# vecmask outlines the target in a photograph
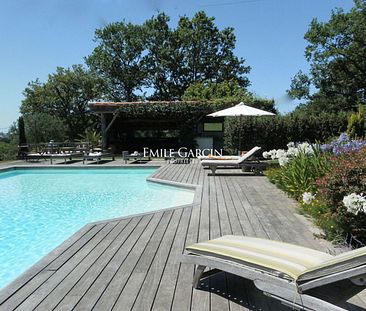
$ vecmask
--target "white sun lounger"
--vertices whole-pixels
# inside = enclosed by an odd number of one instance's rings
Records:
[[[69,152],[71,153],[67,153],[51,154],[46,154],[46,156],[50,158],[50,163],[53,164],[53,159],[63,159],[65,164],[67,163],[67,160],[69,160],[71,161],[73,157],[81,157],[83,154],[80,152]]]
[[[300,310],[333,311],[342,311],[346,310],[336,305],[347,300],[361,291],[366,287],[366,247],[348,252],[335,256],[311,249],[282,242],[250,237],[234,236],[226,236],[188,246],[183,257],[184,262],[198,265],[193,281],[194,288],[198,288],[201,279],[218,272],[225,271],[253,281],[256,287],[261,290],[267,295],[278,300],[287,305]],[[204,273],[206,267],[215,269]]]
[[[227,155],[223,156],[198,156],[197,159],[201,160],[199,161],[206,160],[237,160],[241,157],[240,156],[230,155]]]
[[[88,154],[84,154],[83,159],[83,164],[85,164],[85,161],[90,160],[96,161],[97,165],[102,159],[103,158],[107,158],[105,157],[111,158],[114,162],[115,158],[114,154],[110,153],[95,152],[91,152]]]
[[[215,175],[216,169],[219,167],[228,167],[241,168],[249,166],[258,166],[262,164],[258,161],[253,161],[253,156],[261,150],[261,147],[256,146],[249,151],[247,153],[240,157],[236,160],[203,160],[201,161],[201,165],[205,167],[209,167],[212,172],[212,175]]]
[[[215,156],[209,155],[211,156],[206,156],[202,155],[204,156],[199,156],[196,158],[202,161],[203,160],[239,160],[241,156],[233,155]],[[247,152],[248,153],[252,152],[255,149],[259,147],[253,147],[252,149]],[[245,155],[244,153],[243,157]]]

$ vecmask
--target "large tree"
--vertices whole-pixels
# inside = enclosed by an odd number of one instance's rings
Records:
[[[146,40],[148,72],[148,83],[147,85],[153,89],[153,93],[149,98],[156,100],[167,100],[178,99],[182,92],[181,79],[182,76],[181,67],[183,61],[178,35],[169,26],[169,18],[166,14],[162,13],[146,21],[144,25],[147,35]]]
[[[142,26],[124,22],[112,23],[101,29],[97,29],[95,39],[98,45],[87,59],[87,63],[105,80],[108,87],[107,96],[114,100],[124,100],[131,101],[141,96],[141,91],[147,90],[152,93],[149,99],[162,100],[179,100],[191,83],[202,81],[221,82],[228,80],[234,80],[240,85],[246,88],[249,84],[246,74],[250,71],[250,67],[244,65],[244,59],[235,56],[234,52],[236,39],[233,28],[226,28],[220,31],[215,24],[213,17],[209,17],[203,12],[197,12],[191,20],[187,16],[180,17],[177,28],[170,28],[168,16],[162,13],[148,20]]]
[[[95,121],[91,115],[87,113],[89,101],[97,99],[101,97],[101,80],[81,65],[76,65],[66,69],[61,67],[57,68],[56,72],[49,75],[48,79],[44,84],[37,80],[30,83],[24,91],[24,99],[21,106],[21,111],[25,116],[37,113],[47,114],[56,117],[66,126],[67,136],[71,139],[77,138],[79,134],[84,133],[86,129],[93,125]]]
[[[144,27],[140,25],[136,25],[122,21],[109,24],[103,28],[95,30],[95,40],[98,44],[90,56],[85,59],[87,63],[105,82],[105,89],[106,95],[112,100],[120,101],[123,100],[131,101],[137,99],[136,91],[141,90],[147,81],[146,58],[146,32]]]
[[[182,98],[188,101],[199,101],[222,102],[233,103],[231,104],[242,102],[253,107],[275,113],[278,113],[273,99],[267,99],[261,98],[249,92],[248,92],[246,88],[242,87],[235,81],[228,81],[216,83],[216,82],[205,81],[203,82],[196,82],[191,84],[186,90]]]
[[[308,42],[305,52],[306,59],[310,62],[310,71],[308,75],[300,72],[293,78],[289,94],[296,98],[304,98],[309,100],[311,106],[316,107],[320,110],[352,110],[358,106],[358,103],[366,103],[366,0],[355,0],[354,6],[349,12],[345,12],[341,9],[337,9],[333,11],[329,21],[323,22],[313,19],[307,32],[304,37]],[[311,91],[315,88],[315,92]]]

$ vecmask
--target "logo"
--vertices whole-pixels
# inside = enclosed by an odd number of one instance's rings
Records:
[[[183,147],[179,148],[177,152],[173,149],[157,149],[153,150],[148,148],[149,147],[144,147],[144,152],[143,150],[144,157],[169,158],[179,155],[177,156],[182,157],[194,157],[211,155],[216,156],[222,156],[223,152],[223,150],[222,149],[218,150],[214,149],[189,149],[185,147]]]

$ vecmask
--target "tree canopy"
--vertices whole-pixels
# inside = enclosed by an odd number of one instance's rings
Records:
[[[310,104],[319,110],[328,111],[353,110],[358,107],[359,103],[366,103],[366,0],[355,0],[353,7],[348,13],[341,9],[337,9],[332,12],[330,19],[326,22],[321,22],[316,19],[313,19],[307,32],[304,37],[308,42],[305,52],[306,58],[310,64],[310,71],[308,75],[300,71],[292,80],[291,87],[288,93],[292,96],[299,99],[304,98],[308,100]],[[316,92],[311,92],[313,88]]]
[[[191,83],[203,81],[220,82],[231,80],[235,81],[244,88],[250,84],[246,74],[250,72],[250,67],[244,65],[244,59],[235,56],[234,52],[236,39],[233,28],[226,28],[220,31],[214,23],[215,19],[200,11],[195,14],[191,20],[185,16],[181,17],[176,28],[170,28],[169,23],[170,19],[166,14],[161,13],[140,25],[123,22],[113,23],[95,31],[95,40],[98,44],[90,56],[85,59],[87,63],[106,83],[107,94],[112,100],[131,101],[141,96],[144,90],[149,89],[152,93],[149,98],[155,100],[176,100],[181,98],[187,88]]]
[[[94,39],[97,45],[90,55],[85,58],[86,66],[76,64],[70,68],[57,68],[55,73],[50,74],[46,82],[31,81],[23,92],[25,98],[22,102],[21,111],[29,123],[35,125],[40,119],[42,124],[54,123],[60,128],[66,127],[66,137],[74,139],[95,125],[96,118],[87,113],[89,101],[102,99],[108,101],[133,101],[145,99],[163,101],[181,100],[189,86],[196,83],[215,83],[219,85],[228,81],[234,84],[244,93],[249,83],[247,76],[250,70],[249,66],[244,65],[245,61],[234,54],[236,40],[233,27],[220,30],[215,24],[215,19],[200,11],[191,18],[181,16],[175,29],[170,26],[170,18],[162,12],[140,24],[134,24],[124,21],[112,23],[96,30]],[[28,132],[36,133],[40,127],[32,129],[28,128]],[[34,113],[34,118],[30,117]]]
[[[24,92],[25,99],[23,101],[21,107],[21,112],[25,115],[38,113],[47,114],[51,116],[56,117],[63,122],[66,127],[66,133],[69,138],[75,138],[93,124],[93,116],[87,113],[89,101],[98,99],[102,95],[101,90],[101,80],[81,65],[76,65],[66,69],[58,66],[56,73],[50,74],[47,81],[44,84],[37,80],[30,82]]]
[[[192,83],[186,90],[182,98],[189,101],[208,101],[225,102],[235,104],[242,102],[253,107],[275,113],[279,113],[278,112],[275,107],[275,104],[273,98],[272,100],[261,98],[252,94],[253,93],[248,92],[246,88],[242,87],[235,81],[229,81],[221,82],[217,83],[208,81]]]

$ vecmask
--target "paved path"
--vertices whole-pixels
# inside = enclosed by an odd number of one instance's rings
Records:
[[[0,310],[143,310],[195,310],[199,311],[230,310],[291,310],[265,296],[250,282],[229,274],[221,273],[204,281],[200,290],[192,290],[191,283],[194,271],[194,266],[180,263],[181,255],[185,246],[193,243],[227,234],[247,235],[286,241],[324,251],[330,246],[327,242],[314,238],[312,226],[306,219],[296,213],[296,203],[288,198],[265,178],[228,170],[218,172],[217,176],[208,176],[208,171],[203,169],[198,163],[192,164],[171,164],[162,166],[153,176],[157,180],[197,185],[194,205],[179,208],[163,210],[148,214],[90,224],[84,227],[7,287],[0,292]],[[365,294],[351,300],[354,305],[365,306],[364,300]],[[361,310],[350,304],[346,307],[352,310]]]

